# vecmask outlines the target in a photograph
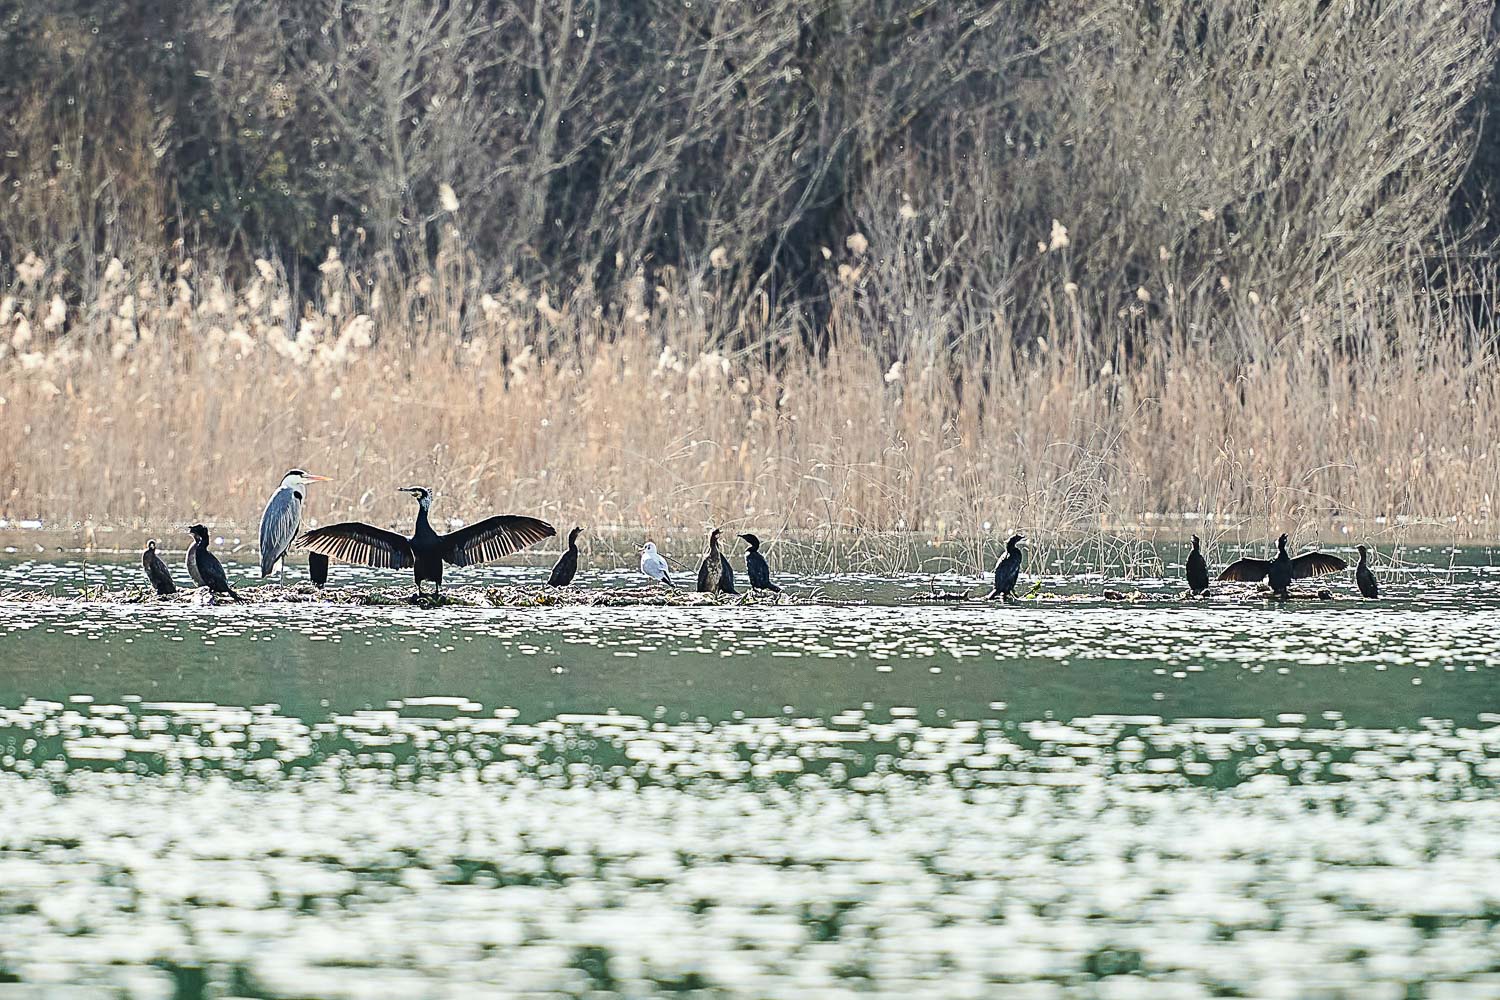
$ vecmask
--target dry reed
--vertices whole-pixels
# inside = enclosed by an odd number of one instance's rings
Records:
[[[1416,523],[1440,537],[1492,536],[1500,470],[1500,374],[1488,344],[1433,306],[1422,288],[1377,306],[1351,296],[1291,323],[1248,307],[1228,351],[1185,324],[1142,320],[1110,342],[1075,291],[1063,296],[1048,339],[1020,348],[999,321],[977,348],[932,353],[925,364],[888,364],[880,338],[846,332],[861,321],[847,302],[834,302],[834,343],[825,358],[729,351],[703,292],[656,288],[616,311],[577,297],[561,303],[514,285],[482,296],[442,269],[408,282],[352,275],[330,258],[317,302],[296,315],[285,279],[270,265],[239,287],[208,263],[183,263],[175,280],[135,279],[118,266],[84,315],[58,314],[40,261],[0,302],[7,337],[0,360],[1,516],[107,524],[150,532],[193,519],[250,527],[283,469],[300,465],[338,480],[313,490],[310,514],[321,521],[354,517],[405,525],[412,511],[394,487],[420,481],[438,489],[438,518],[514,509],[570,523],[668,536],[717,523],[779,541],[808,566],[915,568],[919,546],[936,543],[956,567],[977,565],[985,541],[1019,528],[1039,539],[1041,562],[1088,543],[1097,565],[1139,565],[1152,554],[1136,542],[1197,530],[1210,539],[1243,540],[1343,523],[1384,542]]]

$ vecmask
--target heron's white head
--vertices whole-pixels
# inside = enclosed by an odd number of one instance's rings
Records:
[[[331,481],[329,477],[310,474],[300,469],[293,469],[286,473],[281,482],[281,488],[285,489],[289,488],[302,487],[314,482]]]

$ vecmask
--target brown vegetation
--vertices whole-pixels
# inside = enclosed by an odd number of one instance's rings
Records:
[[[1466,531],[1490,532],[1500,479],[1500,384],[1483,241],[1479,122],[1494,56],[1486,4],[1394,0],[1335,6],[1295,0],[902,4],[887,1],[599,5],[570,0],[182,3],[154,22],[134,8],[73,0],[24,4],[0,31],[0,49],[18,70],[0,84],[0,107],[15,136],[0,163],[0,514],[152,525],[201,515],[249,523],[281,470],[297,463],[340,479],[313,499],[318,516],[408,517],[391,488],[418,479],[440,489],[439,515],[506,507],[584,523],[662,530],[724,521],[836,540],[902,530],[970,540],[1014,526],[1090,538],[1161,512],[1200,512],[1268,534],[1291,521],[1461,518]]]

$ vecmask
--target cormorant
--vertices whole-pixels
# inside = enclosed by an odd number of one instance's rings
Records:
[[[1210,585],[1210,576],[1206,561],[1201,551],[1199,535],[1193,534],[1192,539],[1192,547],[1186,561],[1186,576],[1192,595],[1198,596],[1206,592]]]
[[[1014,599],[1014,591],[1018,583],[1023,559],[1023,553],[1019,545],[1026,537],[1016,533],[1007,542],[1005,555],[997,562],[994,572],[994,588],[985,600],[991,600],[998,596],[1006,600]]]
[[[1378,598],[1378,588],[1377,579],[1368,564],[1368,551],[1366,546],[1362,544],[1357,546],[1360,558],[1356,567],[1355,577],[1359,591],[1363,597],[1372,600]]]
[[[149,539],[145,549],[142,553],[142,566],[147,578],[158,596],[176,593],[176,587],[168,569],[156,552],[157,539]]]
[[[720,549],[719,540],[721,529],[716,528],[711,532],[708,552],[700,563],[697,580],[697,591],[701,593],[735,593],[732,568]]]
[[[295,543],[335,560],[377,568],[412,569],[419,597],[424,583],[432,582],[435,594],[440,592],[444,561],[459,568],[495,560],[556,534],[551,524],[523,515],[496,515],[440,536],[428,522],[433,493],[425,487],[414,486],[398,489],[416,498],[419,508],[412,537],[359,522],[345,522],[316,528],[300,536]]]
[[[201,587],[205,585],[197,565],[196,552],[198,545],[195,534],[195,540],[187,549],[184,559],[184,566],[195,587]],[[194,529],[188,528],[190,533]]]
[[[1218,577],[1219,581],[1253,582],[1268,580],[1273,593],[1286,598],[1291,581],[1347,570],[1347,563],[1339,557],[1319,552],[1304,553],[1295,558],[1290,557],[1287,550],[1288,536],[1282,533],[1278,540],[1278,555],[1272,560],[1243,558],[1229,565]]]
[[[309,573],[311,581],[317,588],[321,589],[326,585],[329,574],[329,560],[327,556],[317,553],[310,552],[308,558]]]
[[[749,548],[745,554],[747,574],[753,590],[767,590],[779,593],[782,589],[771,581],[768,563],[760,551],[760,541],[755,534],[744,533],[737,536],[747,542]]]
[[[190,571],[200,585],[208,588],[212,594],[226,594],[238,602],[244,600],[229,585],[226,575],[220,562],[209,550],[209,537],[207,528],[201,524],[194,524],[187,529],[195,539],[189,549],[187,558]]]
[[[273,571],[280,570],[280,580],[284,584],[284,557],[300,531],[304,507],[304,491],[309,483],[329,481],[329,477],[312,475],[300,469],[293,469],[286,473],[265,507],[260,524],[261,579],[267,578]],[[325,583],[327,565],[325,561],[322,568]]]
[[[559,587],[565,587],[571,584],[577,572],[579,558],[579,554],[576,542],[578,537],[583,532],[583,527],[573,527],[568,536],[567,547],[554,566],[548,580],[548,586]]]
[[[675,587],[670,578],[668,571],[668,563],[658,552],[655,543],[647,540],[642,549],[640,567],[643,574],[656,581],[664,583],[669,586]]]

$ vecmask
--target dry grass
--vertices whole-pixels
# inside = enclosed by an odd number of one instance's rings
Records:
[[[437,488],[439,518],[513,509],[572,523],[666,535],[721,524],[783,542],[785,557],[848,567],[914,568],[917,544],[941,543],[959,566],[986,561],[980,546],[1019,527],[1048,551],[1095,543],[1099,565],[1140,565],[1139,539],[1198,531],[1210,539],[1247,540],[1345,522],[1383,542],[1402,525],[1425,523],[1439,537],[1494,536],[1493,497],[1500,493],[1500,372],[1489,345],[1428,307],[1420,289],[1377,308],[1352,297],[1289,325],[1250,309],[1215,345],[1188,325],[1135,319],[1113,343],[1073,292],[1061,299],[1048,340],[1017,348],[999,319],[976,346],[891,368],[879,336],[849,334],[835,302],[835,343],[825,359],[726,351],[707,295],[658,288],[619,315],[578,298],[556,305],[514,286],[480,298],[441,271],[405,285],[327,270],[316,308],[292,318],[288,288],[275,269],[238,288],[205,265],[184,267],[174,284],[117,275],[87,312],[54,322],[46,275],[32,269],[2,302],[8,342],[0,359],[1,515],[159,530],[194,519],[250,527],[283,470],[298,465],[338,480],[313,489],[312,516],[407,524],[411,504],[393,488],[418,481]],[[1162,522],[1160,514],[1203,514],[1211,522]],[[935,343],[961,339],[933,330]]]

